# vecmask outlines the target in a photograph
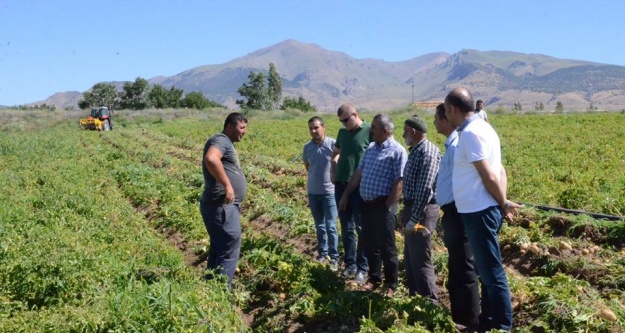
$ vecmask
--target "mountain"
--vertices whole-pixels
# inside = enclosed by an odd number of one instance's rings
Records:
[[[160,76],[147,80],[152,84],[158,84],[168,87],[173,85],[187,92],[199,91],[209,98],[231,107],[236,107],[235,100],[241,98],[236,90],[247,81],[250,71],[268,71],[269,63],[274,63],[283,81],[283,96],[302,96],[323,111],[332,111],[343,102],[351,102],[361,109],[382,110],[408,105],[413,101],[440,101],[454,87],[465,86],[473,92],[475,98],[484,99],[487,109],[500,105],[509,107],[520,101],[524,110],[532,110],[537,103],[543,103],[546,110],[553,110],[557,101],[561,101],[567,110],[585,110],[591,103],[601,109],[622,109],[625,105],[625,67],[576,60],[558,59],[544,55],[499,51],[462,50],[454,54],[432,53],[404,61],[390,62],[377,59],[356,59],[342,52],[326,50],[315,44],[302,43],[294,40],[287,40],[222,64],[200,66],[169,77]],[[67,105],[58,105],[52,101],[59,98],[57,93],[44,102],[62,107]]]

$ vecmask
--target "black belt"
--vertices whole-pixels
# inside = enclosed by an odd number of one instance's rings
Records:
[[[345,186],[349,184],[349,182],[334,182],[335,185],[343,185]]]
[[[375,198],[372,200],[363,200],[365,204],[370,205],[372,205],[384,202],[388,199],[388,196],[382,196]]]

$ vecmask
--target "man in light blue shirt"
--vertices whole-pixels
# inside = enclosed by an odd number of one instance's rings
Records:
[[[454,159],[454,153],[458,140],[457,127],[450,124],[445,115],[444,103],[440,103],[436,109],[434,124],[438,133],[445,135],[447,138],[445,142],[445,153],[441,161],[440,167],[437,178],[437,185],[435,197],[444,214],[441,220],[443,231],[443,241],[448,250],[448,272],[447,288],[449,293],[452,316],[454,322],[470,329],[476,329],[478,325],[478,318],[480,311],[478,280],[474,265],[474,261],[472,253],[462,220],[456,208],[452,191],[452,175]]]
[[[334,195],[335,187],[331,181],[330,174],[331,159],[335,144],[335,140],[325,135],[325,124],[323,118],[314,116],[308,122],[309,133],[312,139],[303,147],[303,161],[308,174],[307,185],[309,205],[315,224],[318,243],[318,259],[321,263],[325,262],[327,256],[330,258],[330,268],[334,271],[338,270],[338,235],[336,227],[337,208]]]

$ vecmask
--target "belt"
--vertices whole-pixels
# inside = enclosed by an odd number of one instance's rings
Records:
[[[382,196],[375,198],[371,200],[363,200],[365,204],[370,205],[376,204],[384,202],[388,199],[388,196]]]
[[[335,185],[343,185],[345,186],[349,184],[349,182],[334,182]]]

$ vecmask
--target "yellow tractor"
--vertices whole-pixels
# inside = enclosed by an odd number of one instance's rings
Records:
[[[89,130],[108,131],[113,129],[111,118],[111,111],[106,107],[97,107],[91,109],[91,112],[89,116],[80,120],[80,126],[84,129]]]

